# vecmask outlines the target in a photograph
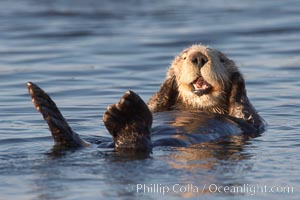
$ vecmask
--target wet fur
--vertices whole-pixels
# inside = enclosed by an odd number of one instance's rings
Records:
[[[166,78],[159,91],[150,98],[148,105],[152,112],[161,112],[169,110],[179,110],[202,111],[210,113],[227,114],[233,117],[244,120],[254,126],[259,132],[263,123],[262,119],[251,104],[247,96],[244,78],[233,61],[226,57],[226,55],[214,49],[200,45],[194,45],[184,50],[175,58],[168,70]],[[213,86],[213,89],[210,93],[199,96],[193,93],[192,90],[191,82],[197,78],[200,74],[207,82]],[[194,65],[190,60],[190,56],[196,52],[199,52],[207,57],[208,59],[207,63],[201,68]],[[169,99],[165,96],[170,96],[173,97]]]
[[[106,127],[109,132],[113,137],[116,150],[120,151],[127,150],[133,150],[147,152],[152,149],[151,135],[152,117],[152,113],[159,112],[176,110],[180,111],[205,112],[208,114],[224,115],[231,122],[239,126],[240,130],[246,133],[258,133],[262,131],[264,126],[264,122],[251,104],[247,96],[244,79],[233,61],[229,59],[222,53],[214,49],[200,45],[194,45],[182,51],[174,60],[168,70],[166,79],[162,84],[158,92],[155,93],[146,104],[138,95],[131,91],[125,93],[118,103],[108,106],[106,111],[103,116],[103,120]],[[34,104],[36,108],[43,116],[48,125],[57,146],[72,147],[86,147],[91,145],[79,137],[70,127],[62,115],[54,102],[43,90],[33,83],[28,82],[27,85]],[[191,83],[201,75],[204,80],[212,86],[212,90],[208,93],[197,95],[192,91],[193,87]],[[191,62],[193,55],[198,54],[204,55],[207,59],[200,68]],[[175,138],[169,138],[168,143],[163,145],[171,145]]]
[[[170,67],[167,73],[166,81],[167,80],[174,76],[177,78],[175,78],[178,90],[177,102],[173,105],[173,109],[186,110],[193,110],[213,112],[215,113],[224,114],[228,113],[227,96],[228,90],[230,86],[230,75],[239,71],[233,61],[229,60],[225,55],[218,51],[214,49],[207,47],[199,45],[194,45],[184,50],[175,58]],[[210,94],[199,96],[193,93],[190,83],[196,79],[200,75],[209,83],[213,86],[213,90]],[[189,58],[194,52],[200,52],[208,58],[208,62],[200,69],[196,66],[192,64]],[[155,104],[156,99],[152,97],[148,104]]]

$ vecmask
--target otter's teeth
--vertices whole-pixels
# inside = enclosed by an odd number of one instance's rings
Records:
[[[192,85],[194,88],[193,94],[194,93],[200,96],[204,94],[210,93],[209,92],[212,87],[211,85],[204,80],[202,76],[199,76],[192,84]]]
[[[194,83],[193,85],[196,90],[200,90],[207,89],[208,88],[208,84],[204,81],[202,77],[199,77]]]

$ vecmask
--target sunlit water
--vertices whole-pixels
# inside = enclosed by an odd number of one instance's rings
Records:
[[[300,2],[296,0],[255,1],[224,0],[188,1],[178,0],[136,1],[132,0],[126,1],[74,1],[2,0],[0,4],[0,148],[0,200],[67,199],[177,199],[182,198],[205,199],[300,199],[300,159],[299,155],[300,145],[300,78]],[[73,128],[85,138],[98,137],[109,137],[101,119],[107,105],[115,103],[124,92],[129,89],[133,90],[146,100],[156,91],[164,78],[167,67],[174,57],[184,48],[195,43],[202,43],[221,50],[236,62],[246,79],[248,94],[253,104],[268,123],[268,130],[258,137],[247,140],[237,136],[225,141],[216,141],[204,143],[194,148],[155,148],[150,158],[146,159],[119,155],[110,149],[91,148],[74,151],[68,151],[61,155],[54,154],[52,150],[53,142],[46,124],[34,108],[27,91],[25,83],[30,80],[38,84],[52,96]],[[225,186],[238,186],[247,189],[242,191],[225,191]],[[215,191],[217,185],[221,192]],[[256,189],[266,187],[266,190]]]

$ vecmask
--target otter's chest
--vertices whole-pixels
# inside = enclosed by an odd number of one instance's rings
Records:
[[[169,111],[165,112],[153,113],[152,140],[153,146],[159,146],[163,145],[172,146],[187,146],[193,144],[198,144],[198,143],[211,141],[234,135],[241,135],[242,131],[238,124],[229,119],[222,115],[209,114],[202,112],[175,111],[174,111]]]

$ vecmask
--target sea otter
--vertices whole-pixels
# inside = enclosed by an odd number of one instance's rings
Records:
[[[256,111],[250,102],[247,96],[244,79],[234,62],[221,52],[215,49],[201,45],[193,45],[180,53],[174,60],[168,70],[166,79],[161,85],[159,91],[154,94],[146,104],[137,94],[130,90],[125,93],[118,103],[108,106],[106,111],[103,116],[103,120],[106,127],[109,132],[113,137],[114,148],[118,151],[126,150],[143,151],[150,151],[155,146],[167,145],[170,146],[186,146],[199,143],[207,138],[216,138],[229,135],[240,134],[248,134],[255,135],[261,133],[264,129],[265,122]],[[27,85],[34,104],[37,110],[41,113],[48,124],[56,145],[68,147],[77,147],[90,146],[91,144],[80,138],[70,127],[52,100],[45,92],[32,82],[28,82]],[[152,127],[153,118],[159,125]]]

